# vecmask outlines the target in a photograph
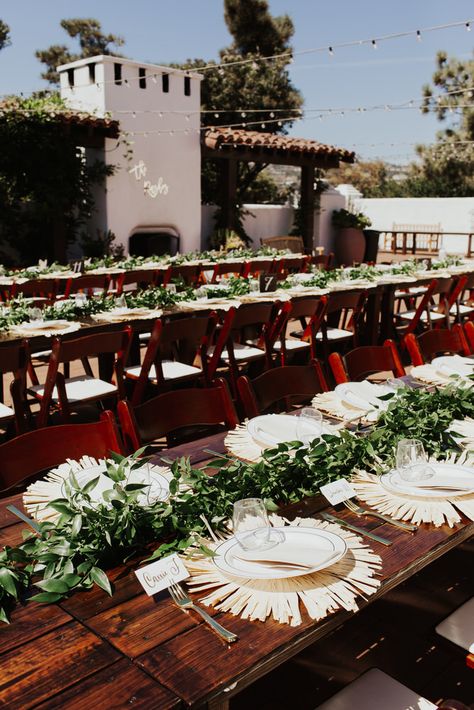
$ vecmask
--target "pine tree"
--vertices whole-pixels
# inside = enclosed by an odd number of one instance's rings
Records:
[[[8,25],[4,21],[0,19],[0,51],[11,44],[10,35],[10,29]]]
[[[92,56],[113,54],[119,56],[109,45],[121,46],[125,43],[123,38],[112,34],[103,34],[100,22],[93,18],[61,20],[61,26],[71,38],[79,40],[80,52],[75,54],[65,45],[53,45],[44,50],[37,50],[34,55],[46,66],[46,70],[40,76],[54,86],[59,85],[59,76],[56,70],[57,66]]]

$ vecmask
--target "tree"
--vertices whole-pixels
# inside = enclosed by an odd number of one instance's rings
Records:
[[[325,177],[331,185],[336,186],[339,184],[351,184],[361,192],[364,197],[372,198],[383,197],[391,197],[400,196],[400,180],[393,178],[403,169],[398,166],[391,165],[382,160],[364,161],[359,159],[353,165],[343,164],[338,168],[327,171]]]
[[[409,191],[411,196],[457,197],[474,196],[474,117],[473,100],[474,70],[474,60],[460,61],[453,57],[449,58],[445,52],[437,52],[437,68],[433,76],[433,86],[428,85],[424,87],[424,102],[422,106],[423,113],[434,112],[439,120],[448,124],[438,133],[436,143],[430,146],[419,146],[417,150],[421,160],[419,164],[413,163],[404,186]]]
[[[4,21],[0,19],[0,51],[11,44],[10,35],[10,29],[8,25]]]
[[[109,45],[122,46],[125,42],[123,38],[112,34],[103,34],[101,25],[99,21],[91,18],[85,19],[75,18],[77,19],[61,20],[61,26],[72,39],[79,39],[80,53],[72,53],[66,45],[53,45],[44,50],[36,50],[35,55],[47,68],[40,76],[54,86],[59,85],[59,75],[56,70],[57,66],[92,56],[113,54],[119,56]]]
[[[201,86],[202,122],[204,126],[231,125],[235,127],[275,133],[285,133],[299,115],[303,100],[299,91],[292,85],[287,68],[292,59],[290,41],[295,29],[289,16],[273,17],[269,12],[267,0],[224,0],[225,20],[234,43],[220,51],[220,64],[229,65],[219,67],[213,62],[197,59],[187,61],[183,68],[203,70],[204,78]],[[243,164],[239,164],[237,203],[237,214],[259,174],[266,166],[262,164]],[[218,167],[206,161],[203,165],[202,176],[202,196],[205,203],[220,203]],[[262,57],[271,57],[284,53],[284,56],[262,61]],[[274,112],[275,108],[283,108],[288,110]]]

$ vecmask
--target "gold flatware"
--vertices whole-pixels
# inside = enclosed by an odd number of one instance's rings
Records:
[[[390,517],[368,509],[364,508],[350,500],[345,500],[344,504],[350,511],[358,515],[368,516],[372,516],[408,532],[414,532],[419,528],[415,525],[400,521],[396,520]]]
[[[195,604],[180,585],[175,583],[168,587],[168,590],[173,601],[177,606],[185,610],[189,609],[197,612],[210,627],[222,638],[229,643],[234,642],[238,640],[238,636],[232,632],[229,631],[222,626],[216,621],[203,609]]]
[[[390,546],[393,544],[391,540],[375,534],[360,527],[352,524],[343,519],[337,517],[325,512],[319,513],[324,520],[338,524],[350,530],[373,540],[382,544],[386,546]]]

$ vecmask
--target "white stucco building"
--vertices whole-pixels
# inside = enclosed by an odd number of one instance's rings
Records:
[[[61,96],[71,108],[95,113],[100,116],[108,114],[120,123],[121,132],[126,135],[133,152],[129,161],[125,156],[127,145],[107,137],[104,150],[87,150],[87,160],[100,159],[117,167],[115,172],[96,193],[96,214],[90,229],[111,230],[128,251],[133,234],[160,234],[148,247],[151,252],[160,254],[160,239],[166,252],[177,246],[165,238],[164,233],[179,236],[179,250],[183,252],[200,248],[201,231],[200,102],[200,83],[202,76],[198,74],[111,56],[99,56],[59,66]]]

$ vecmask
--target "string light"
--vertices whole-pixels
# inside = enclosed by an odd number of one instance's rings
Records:
[[[417,41],[421,42],[422,40],[422,38],[420,30],[418,30],[417,29],[416,34]]]
[[[309,54],[328,52],[332,57],[336,49],[367,45],[371,45],[376,50],[379,43],[390,40],[403,38],[415,35],[421,38],[422,34],[459,27],[464,27],[467,31],[471,31],[471,25],[474,19],[469,19],[418,29],[387,34],[376,38],[353,40],[341,43],[310,48],[298,51],[288,50],[279,54],[225,62],[213,63],[199,67],[185,67],[181,69],[168,68],[170,73],[174,71],[177,73],[194,71],[199,72],[217,70],[220,75],[224,75],[224,69],[228,67],[249,64],[256,69],[260,62],[270,62],[275,59],[285,59],[289,62],[297,56],[303,56]],[[115,79],[95,83],[97,87],[109,84],[116,84]],[[90,84],[76,85],[75,89],[89,87]],[[129,78],[123,81],[126,87],[130,87]],[[156,74],[152,74],[152,81],[156,84]],[[136,82],[141,78],[137,76],[130,79]]]

